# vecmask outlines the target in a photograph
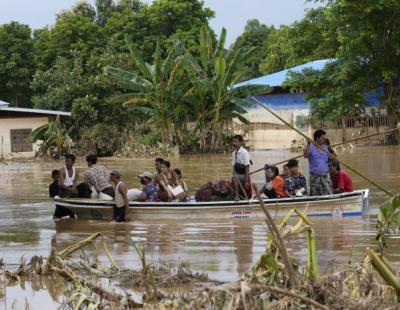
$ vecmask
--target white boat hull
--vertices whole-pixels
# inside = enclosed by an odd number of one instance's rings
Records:
[[[265,215],[257,200],[249,200],[237,202],[232,201],[212,202],[173,202],[169,203],[159,202],[130,202],[129,216],[130,220],[195,220],[218,219],[247,218],[264,219]],[[327,196],[275,199],[268,199],[264,200],[273,217],[284,217],[290,210],[295,208],[300,211],[304,212],[309,216],[332,216],[336,215],[349,216],[355,216],[363,214],[368,208],[369,200],[369,190],[360,190],[350,193],[345,193]],[[65,207],[69,209],[79,218],[97,220],[111,220],[113,216],[113,208],[116,204],[112,201],[107,201],[88,199],[55,199],[55,205]]]

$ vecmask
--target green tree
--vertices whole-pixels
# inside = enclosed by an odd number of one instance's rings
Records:
[[[128,37],[126,38],[130,53],[133,62],[139,70],[130,72],[116,67],[106,67],[106,72],[118,80],[123,88],[132,91],[118,97],[125,105],[130,104],[136,105],[139,110],[148,115],[149,119],[148,122],[155,125],[161,130],[163,142],[173,143],[173,131],[177,124],[173,121],[177,119],[174,112],[176,106],[179,102],[179,94],[183,95],[185,90],[185,83],[176,83],[176,77],[180,68],[180,64],[177,60],[178,56],[183,53],[183,47],[180,41],[176,41],[172,49],[164,59],[162,55],[160,44],[157,44],[152,65],[145,61],[136,47]]]
[[[340,36],[340,43],[339,56],[344,64],[351,63],[355,64],[355,70],[360,71],[359,77],[355,83],[359,83],[364,80],[364,86],[366,90],[375,89],[382,86],[383,90],[382,105],[387,111],[391,128],[397,125],[399,112],[400,78],[400,2],[393,0],[378,0],[374,1],[370,0],[357,1],[347,0],[338,0],[336,1],[328,1],[328,6],[329,18],[337,23]],[[368,76],[368,80],[365,80],[364,76]]]
[[[30,133],[30,135],[28,138],[30,142],[35,143],[42,140],[42,148],[47,152],[51,147],[55,147],[57,151],[55,158],[60,159],[64,149],[70,144],[71,139],[69,135],[69,131],[63,126],[59,115],[57,115],[55,119],[50,122],[39,127]]]
[[[271,33],[274,29],[273,27],[269,27],[265,25],[260,23],[256,18],[248,20],[243,33],[237,38],[235,42],[231,48],[235,50],[242,48],[246,50],[253,49],[253,52],[249,56],[243,63],[244,67],[243,79],[246,80],[256,77],[260,76],[261,74],[259,67],[260,62],[267,56],[267,51],[264,47],[264,43],[268,38]]]
[[[104,39],[102,35],[101,28],[96,22],[96,11],[91,5],[85,2],[78,2],[71,10],[62,12],[57,17],[54,27],[40,29],[34,32],[34,44],[37,56],[36,59],[39,69],[44,70],[48,69],[56,63],[58,57],[62,57],[68,59],[73,59],[77,53],[85,60],[96,54],[100,54],[105,44]]]
[[[16,22],[12,22],[0,26],[0,99],[10,102],[13,106],[22,106],[29,107],[31,91],[29,87],[30,81],[35,70],[33,44],[31,36],[31,30],[28,25],[23,25]]]
[[[282,26],[278,29],[271,32],[264,44],[264,48],[266,56],[260,65],[260,71],[265,74],[271,73],[302,64],[310,61],[323,59],[334,58],[338,51],[339,45],[335,22],[331,20],[325,8],[319,8],[308,11],[305,17],[289,26]]]
[[[234,118],[247,122],[241,115],[246,111],[242,109],[250,104],[244,99],[253,95],[269,93],[271,89],[266,86],[244,86],[236,88],[233,87],[241,78],[242,71],[239,70],[242,63],[252,51],[239,48],[236,50],[224,50],[227,29],[223,28],[217,44],[213,44],[213,40],[206,27],[201,29],[199,46],[200,56],[200,62],[197,62],[194,57],[189,54],[186,57],[185,66],[193,86],[191,94],[198,98],[201,106],[199,110],[202,116],[206,120],[200,120],[200,123],[206,123],[209,117],[209,126],[211,134],[211,138],[209,150],[214,151],[219,151],[223,149],[223,129],[226,124]],[[207,130],[202,128],[202,132]],[[202,106],[207,103],[210,105]]]
[[[305,72],[301,74],[293,74],[292,79],[288,82],[289,86],[305,89],[308,93],[307,97],[321,113],[314,113],[322,119],[328,116],[334,117],[352,114],[361,114],[367,103],[365,96],[367,92],[375,92],[381,99],[381,107],[387,111],[390,127],[394,127],[398,124],[400,85],[400,5],[399,1],[371,0],[356,1],[350,0],[339,0],[335,1],[326,1],[327,6],[324,10],[324,14],[330,24],[335,24],[339,45],[336,61],[328,66],[321,72]]]

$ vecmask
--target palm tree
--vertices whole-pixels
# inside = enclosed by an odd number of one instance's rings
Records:
[[[194,87],[190,91],[190,95],[197,100],[199,114],[199,118],[201,136],[200,140],[204,143],[204,135],[208,128],[203,128],[208,122],[211,135],[210,151],[218,151],[222,149],[222,133],[224,124],[229,120],[236,118],[243,122],[247,121],[242,115],[245,111],[243,108],[250,105],[245,99],[251,96],[269,93],[272,89],[267,86],[255,86],[247,85],[236,88],[233,86],[240,81],[242,64],[253,50],[245,50],[242,48],[227,51],[224,49],[226,37],[226,29],[223,27],[219,40],[215,46],[208,30],[205,27],[201,29],[199,46],[200,56],[200,63],[190,54],[186,53],[184,64],[185,69]]]
[[[43,141],[43,145],[44,145],[47,151],[51,146],[55,146],[57,150],[56,159],[60,159],[63,151],[64,147],[72,141],[69,135],[69,131],[65,129],[62,125],[61,120],[58,114],[55,119],[52,121],[37,128],[30,133],[28,139],[31,143],[35,143],[38,141]]]
[[[162,142],[172,143],[173,139],[173,131],[177,132],[176,116],[175,112],[179,99],[184,96],[186,84],[182,80],[176,78],[181,70],[179,57],[184,51],[183,43],[175,39],[172,49],[163,60],[159,42],[157,42],[155,53],[153,57],[153,64],[146,63],[135,46],[126,35],[126,40],[132,60],[140,72],[131,72],[118,68],[108,66],[104,70],[119,81],[122,86],[132,92],[118,96],[117,100],[121,101],[125,104],[133,104],[138,109],[149,116],[148,122],[155,125],[161,130]],[[178,79],[182,83],[176,83]]]

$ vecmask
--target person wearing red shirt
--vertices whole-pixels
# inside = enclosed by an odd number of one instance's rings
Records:
[[[333,187],[334,189],[334,193],[352,192],[353,191],[353,187],[352,180],[348,173],[340,169],[340,164],[337,160],[333,159],[329,164],[329,169]]]

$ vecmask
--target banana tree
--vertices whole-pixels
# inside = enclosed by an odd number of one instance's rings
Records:
[[[243,108],[250,105],[245,99],[251,96],[269,93],[272,89],[267,86],[261,86],[247,85],[236,88],[233,86],[239,82],[242,75],[241,73],[243,61],[254,51],[240,48],[236,50],[224,50],[226,38],[226,29],[223,28],[218,41],[215,46],[209,31],[205,27],[201,29],[199,46],[200,56],[200,61],[198,61],[187,52],[183,63],[189,77],[193,85],[192,94],[196,94],[202,107],[202,112],[203,118],[209,118],[209,125],[211,133],[211,140],[210,151],[217,151],[222,149],[222,137],[223,125],[225,121],[234,118],[245,121],[242,115],[245,111]],[[208,120],[204,119],[199,122],[206,124]]]
[[[146,63],[131,40],[126,36],[126,42],[129,49],[132,61],[139,70],[131,72],[118,68],[108,66],[104,70],[113,77],[120,83],[121,87],[130,91],[115,98],[126,105],[132,104],[141,111],[149,116],[148,122],[154,125],[161,130],[162,139],[164,143],[171,143],[173,139],[174,120],[176,120],[176,107],[179,103],[179,98],[183,96],[187,83],[178,78],[181,67],[179,56],[183,53],[184,49],[183,44],[179,41],[175,39],[172,49],[165,58],[162,58],[162,52],[158,41],[153,58],[153,64]]]
[[[47,149],[54,145],[57,148],[56,159],[61,159],[62,151],[67,144],[69,144],[72,140],[69,135],[69,131],[62,126],[61,120],[58,114],[55,119],[52,121],[37,128],[31,132],[28,138],[29,142],[34,143],[38,141],[43,141],[43,145],[45,145]]]

